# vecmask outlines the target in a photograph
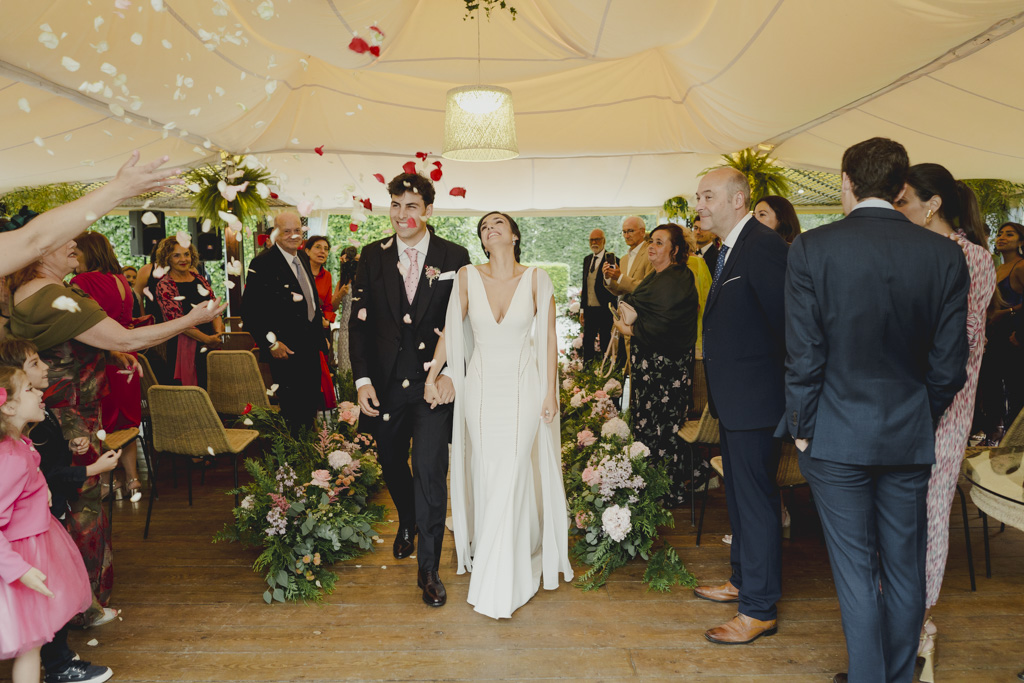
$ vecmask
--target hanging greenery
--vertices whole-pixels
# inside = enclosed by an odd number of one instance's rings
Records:
[[[245,157],[233,157],[234,164],[208,165],[190,170],[182,176],[192,195],[193,207],[198,219],[202,221],[208,219],[214,227],[221,227],[227,224],[220,212],[232,214],[239,222],[244,224],[265,214],[268,208],[267,199],[273,195],[268,186],[273,180],[269,171],[262,167],[247,163]]]
[[[661,210],[670,221],[680,223],[687,225],[691,222],[691,213],[687,200],[681,196],[675,196],[665,201]]]
[[[516,8],[510,4],[505,0],[463,0],[467,11],[464,16],[464,20],[475,18],[475,12],[482,9],[489,20],[492,9],[499,8],[502,10],[508,10],[514,22],[517,12]]]
[[[17,188],[0,196],[0,204],[6,205],[0,211],[4,215],[16,214],[22,206],[27,206],[34,211],[40,213],[73,201],[81,197],[85,194],[84,186],[78,183],[59,183],[34,187],[25,187]]]
[[[977,198],[981,215],[990,229],[994,231],[997,227],[1009,220],[1012,209],[1021,205],[1024,194],[1024,184],[998,179],[968,179],[963,182],[974,191]]]
[[[790,192],[789,180],[784,176],[784,168],[775,163],[767,154],[748,148],[734,154],[722,154],[724,162],[721,166],[707,168],[699,175],[703,175],[715,168],[730,167],[737,169],[747,177],[751,190],[751,210],[764,197],[770,195],[788,196]]]

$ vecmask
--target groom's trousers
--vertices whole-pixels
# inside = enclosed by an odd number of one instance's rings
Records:
[[[380,420],[374,435],[385,482],[398,511],[400,527],[407,528],[418,527],[417,557],[419,566],[424,570],[438,570],[447,513],[447,481],[453,405],[439,405],[432,410],[423,398],[424,382],[421,378],[410,382],[404,389],[399,382],[392,382],[384,392],[378,394],[381,415],[388,415],[387,421]]]
[[[925,604],[925,577],[927,530],[927,495],[931,465],[887,466],[863,466],[812,458],[813,442],[799,457],[800,470],[810,484],[824,532],[840,606],[849,659],[849,683],[900,683],[912,681]]]

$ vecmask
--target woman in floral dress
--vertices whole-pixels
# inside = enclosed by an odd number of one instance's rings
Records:
[[[930,619],[930,611],[937,601],[948,555],[950,511],[972,421],[980,367],[985,345],[985,317],[996,283],[994,263],[987,249],[987,230],[980,216],[976,199],[970,188],[958,181],[941,165],[927,163],[910,167],[904,192],[896,201],[895,207],[915,223],[957,242],[964,251],[971,279],[968,301],[967,333],[969,344],[966,382],[942,417],[935,434],[936,462],[932,470],[927,499],[928,527],[926,574],[926,611],[920,651],[921,656],[930,656],[934,651],[935,628]]]
[[[686,471],[684,453],[677,432],[685,423],[691,395],[691,379],[694,360],[699,302],[693,275],[687,266],[689,249],[681,227],[672,223],[658,226],[650,235],[648,255],[654,270],[623,301],[635,309],[637,316],[631,325],[616,319],[615,326],[622,334],[631,336],[630,356],[633,396],[631,400],[633,436],[650,449],[652,456],[666,467],[671,483],[665,502],[670,508],[683,504],[686,498],[685,485],[692,475]]]

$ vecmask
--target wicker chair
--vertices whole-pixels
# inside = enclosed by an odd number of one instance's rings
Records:
[[[679,430],[678,434],[688,446],[688,472],[692,473],[695,468],[697,448],[701,446],[709,447],[719,445],[719,421],[711,417],[709,407],[705,404],[699,420],[689,421]],[[703,519],[710,482],[704,484],[696,544],[699,546],[701,536]],[[696,492],[694,489],[691,493],[691,525],[695,522],[694,496]]]
[[[263,379],[255,356],[250,351],[235,351],[219,350],[209,352],[206,357],[208,377],[208,390],[211,401],[218,414],[224,417],[241,416],[247,405],[268,410],[272,408],[267,395]]]
[[[211,456],[231,455],[233,464],[235,489],[238,487],[238,454],[243,452],[259,435],[259,431],[246,429],[226,429],[220,421],[207,393],[202,388],[191,386],[157,386],[149,388],[148,398],[152,421],[155,453],[185,458],[187,470],[189,506],[192,506],[192,485],[191,472],[193,459],[205,459]],[[151,493],[143,537],[147,538],[154,500],[157,496],[155,489],[156,471],[151,473]],[[154,458],[155,466],[159,465],[159,458]],[[235,507],[239,504],[235,493]]]
[[[239,350],[250,351],[256,346],[254,338],[249,332],[241,331],[234,331],[230,332],[226,332],[221,335],[223,350]]]

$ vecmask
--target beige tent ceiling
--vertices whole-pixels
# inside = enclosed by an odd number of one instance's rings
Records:
[[[489,21],[463,21],[464,2],[449,0],[0,0],[0,188],[110,177],[134,147],[148,158],[167,153],[174,164],[193,165],[218,158],[218,150],[253,153],[278,176],[283,200],[310,200],[320,209],[349,207],[354,193],[385,203],[385,190],[371,175],[393,176],[418,151],[441,153],[446,90],[481,80],[513,91],[521,156],[509,162],[445,162],[436,207],[440,211],[600,212],[656,208],[671,195],[693,193],[698,171],[717,162],[717,155],[762,143],[774,144],[779,161],[794,168],[835,171],[845,146],[876,134],[904,142],[915,161],[940,161],[961,177],[997,177],[1024,182],[1024,0],[719,0],[512,0],[518,19],[496,9]],[[379,58],[347,49],[354,34],[368,38],[373,24],[386,33]],[[454,185],[467,188],[465,200],[447,195]]]

